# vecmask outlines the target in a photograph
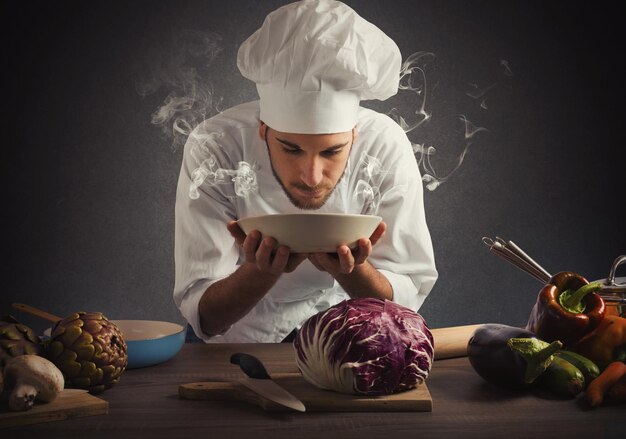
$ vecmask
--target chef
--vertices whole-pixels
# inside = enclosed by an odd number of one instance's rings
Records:
[[[262,26],[240,46],[237,62],[243,76],[255,82],[260,100],[233,107],[201,123],[190,135],[185,146],[177,190],[175,213],[175,303],[197,336],[205,342],[281,342],[311,316],[348,298],[373,297],[388,299],[417,311],[434,285],[437,277],[431,240],[425,218],[422,182],[412,148],[402,128],[387,116],[360,106],[360,100],[384,100],[398,92],[401,58],[398,47],[389,37],[340,1],[306,0],[283,6],[267,16]],[[360,238],[357,249],[339,245],[336,253],[299,254],[282,245],[275,249],[275,239],[253,231],[246,236],[234,221],[242,217],[304,212],[380,215],[384,220],[371,236]]]

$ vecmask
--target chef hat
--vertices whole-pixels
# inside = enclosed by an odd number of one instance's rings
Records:
[[[377,27],[362,18],[353,10],[341,2],[330,0],[304,0],[286,5],[269,14],[260,28],[243,43],[239,50],[237,64],[243,76],[255,82],[260,98],[260,117],[267,125],[279,131],[308,134],[332,133],[350,131],[356,124],[360,100],[375,99],[384,100],[397,93],[400,74],[401,56],[397,45]]]

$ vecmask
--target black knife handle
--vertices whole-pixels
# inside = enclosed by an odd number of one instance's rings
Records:
[[[230,362],[233,364],[238,364],[242,370],[248,377],[256,379],[272,379],[268,373],[262,363],[259,359],[249,354],[241,353],[236,353],[231,355]]]

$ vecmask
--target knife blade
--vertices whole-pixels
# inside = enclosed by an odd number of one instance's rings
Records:
[[[304,413],[307,409],[299,399],[272,380],[262,363],[259,359],[249,354],[241,353],[236,353],[231,356],[230,361],[233,364],[237,364],[248,377],[237,380],[243,385],[258,394],[272,401],[284,406]]]

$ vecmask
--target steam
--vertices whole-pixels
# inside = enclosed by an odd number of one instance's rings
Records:
[[[146,48],[147,54],[142,65],[137,65],[136,91],[140,96],[145,97],[160,92],[166,95],[161,103],[152,114],[151,122],[160,128],[163,136],[170,142],[174,151],[184,144],[194,128],[202,121],[217,113],[221,99],[215,95],[212,84],[209,79],[211,76],[210,67],[221,51],[221,37],[216,33],[193,30],[184,30],[163,48]]]
[[[439,175],[432,163],[431,157],[435,155],[437,150],[432,146],[426,146],[418,144],[413,144],[415,153],[418,160],[418,166],[425,171],[421,177],[428,190],[433,191],[438,187],[445,182],[456,172],[463,162],[465,157],[469,150],[471,143],[470,139],[476,134],[481,131],[488,131],[482,127],[477,127],[468,120],[462,114],[456,119],[462,126],[463,136],[465,143],[464,149],[456,159],[456,162],[448,173],[443,176]],[[455,132],[454,123],[448,123],[448,128]]]
[[[442,114],[430,109],[433,92],[438,87],[445,88],[444,77],[436,72],[438,61],[433,52],[420,51],[412,54],[404,61],[401,68],[399,90],[413,95],[411,108],[408,112],[393,108],[387,112],[408,135],[426,188],[432,191],[451,179],[463,163],[470,149],[487,129],[475,123],[490,107],[488,100],[502,84],[502,79],[482,84],[478,82],[467,83],[466,96],[474,106],[461,114]],[[144,64],[139,66],[136,90],[141,97],[163,96],[151,116],[151,123],[160,128],[162,134],[171,144],[173,152],[184,145],[196,126],[206,119],[220,112],[221,97],[217,95],[210,80],[212,76],[211,67],[222,51],[220,34],[196,30],[185,30],[161,48],[148,48]],[[201,147],[207,142],[219,147],[215,142],[216,135],[197,140],[199,150],[195,150],[197,166],[192,173],[193,183],[190,188],[190,197],[197,198],[201,184],[212,185],[233,184],[236,196],[245,197],[258,191],[255,163],[240,162],[235,170],[219,167],[217,158]],[[369,209],[376,210],[380,202],[380,186],[384,172],[376,158],[365,155],[359,163],[363,177],[357,183],[354,195]],[[499,59],[499,77],[505,79],[514,76],[508,60]]]
[[[246,198],[252,193],[257,192],[258,188],[256,175],[253,166],[243,161],[239,161],[237,169],[231,170],[219,168],[215,156],[211,155],[209,158],[204,160],[199,167],[193,170],[191,174],[192,178],[192,183],[189,189],[189,195],[191,199],[198,199],[199,195],[198,188],[205,183],[211,186],[233,183],[236,196]]]
[[[367,155],[362,155],[356,168],[360,171],[362,177],[358,181],[355,188],[354,195],[357,200],[363,207],[364,211],[376,212],[380,203],[380,188],[385,173],[379,160],[375,157]]]
[[[191,173],[192,182],[189,189],[189,196],[193,199],[199,199],[199,188],[204,184],[209,186],[233,185],[236,197],[246,197],[258,191],[256,171],[257,165],[239,161],[237,169],[220,168],[216,156],[210,151],[217,151],[220,147],[217,141],[224,134],[216,133],[201,136],[193,132],[194,128],[203,121],[220,112],[219,106],[223,98],[217,97],[210,79],[212,75],[211,66],[221,52],[221,36],[215,33],[196,30],[184,30],[163,47],[149,49],[143,65],[138,65],[138,78],[135,85],[138,94],[143,97],[160,93],[166,95],[151,116],[151,123],[160,128],[163,136],[170,142],[174,151],[191,139],[193,143],[190,152],[197,166]]]
[[[402,63],[399,90],[403,92],[409,92],[415,94],[413,111],[404,113],[393,107],[388,113],[402,128],[411,140],[413,151],[422,175],[422,179],[427,189],[433,191],[450,179],[463,163],[471,146],[478,140],[477,134],[489,131],[486,127],[478,126],[465,114],[439,114],[435,118],[429,108],[432,93],[437,85],[441,85],[441,78],[433,85],[433,78],[439,78],[435,71],[437,64],[435,55],[431,52],[414,52]],[[468,83],[469,90],[464,94],[475,103],[470,111],[475,108],[482,112],[488,109],[487,100],[494,90],[501,86],[501,82],[496,81],[485,85],[474,83]],[[508,60],[501,59],[499,64],[501,76],[512,77],[513,73]],[[415,137],[428,138],[428,131],[434,131],[440,135],[437,141],[415,141]],[[451,159],[450,152],[462,150]],[[482,116],[472,112],[472,118]],[[436,166],[434,157],[439,157]],[[440,150],[445,154],[437,154]],[[443,168],[449,169],[444,173]]]
[[[194,142],[190,150],[190,155],[198,165],[191,173],[192,184],[189,189],[189,197],[192,199],[199,199],[199,188],[204,184],[210,186],[225,185],[233,185],[236,196],[246,198],[258,191],[256,171],[258,167],[256,164],[250,164],[244,161],[239,161],[237,169],[225,169],[219,167],[217,158],[209,151],[221,149],[216,141],[224,136],[220,132],[203,135],[191,134]]]
[[[402,117],[395,108],[390,111],[389,115],[396,120],[407,134],[417,128],[425,122],[430,119],[431,115],[425,111],[428,92],[429,92],[426,74],[426,68],[434,59],[434,54],[430,52],[416,52],[409,56],[403,63],[401,68],[399,90],[406,90],[416,94],[418,105],[411,119]]]
[[[503,73],[506,76],[513,76],[513,73],[511,69],[508,61],[504,59],[501,59],[500,62],[500,66],[502,67]]]

